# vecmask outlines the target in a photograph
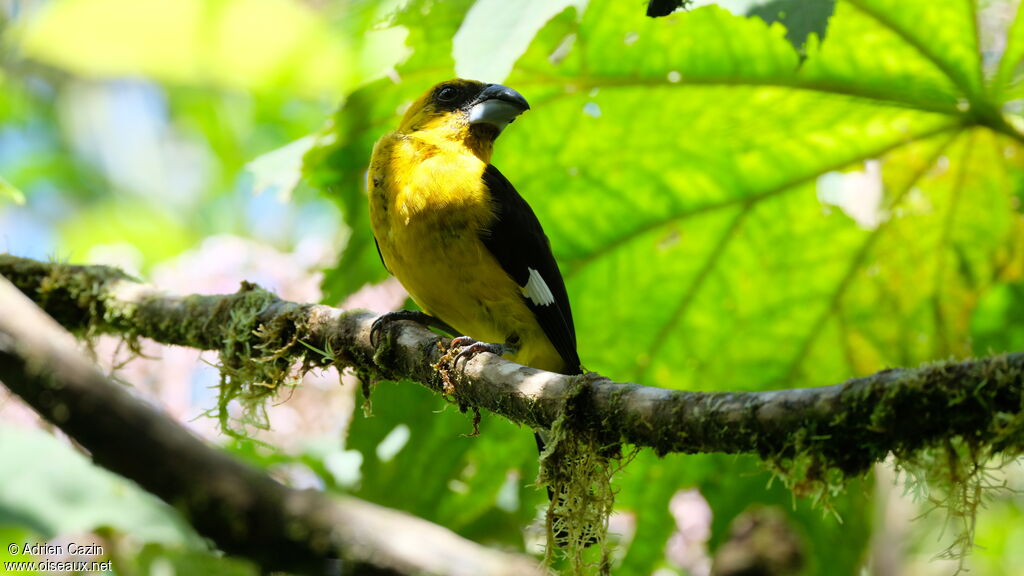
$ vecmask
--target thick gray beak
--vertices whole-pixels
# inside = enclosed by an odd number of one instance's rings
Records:
[[[489,84],[480,94],[472,104],[469,110],[469,121],[471,125],[480,124],[489,124],[495,126],[499,132],[519,115],[530,108],[524,97],[514,90],[505,86],[496,84]]]

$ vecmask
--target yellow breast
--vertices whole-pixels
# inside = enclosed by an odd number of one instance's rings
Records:
[[[487,164],[471,152],[453,143],[425,141],[395,132],[383,138],[374,149],[369,177],[371,223],[385,264],[425,312],[446,322],[461,333],[481,341],[503,343],[511,337],[524,344],[511,359],[524,364],[551,370],[562,370],[561,360],[523,300],[520,287],[502,268],[480,239],[480,235],[496,217],[482,177]]]

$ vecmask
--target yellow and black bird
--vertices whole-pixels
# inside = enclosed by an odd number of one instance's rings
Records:
[[[528,366],[568,374],[581,373],[575,331],[566,288],[540,223],[529,205],[490,161],[495,140],[509,123],[530,107],[519,93],[505,86],[455,78],[435,86],[411,105],[397,130],[382,137],[374,148],[369,175],[369,198],[372,227],[382,261],[426,314],[467,337],[459,341],[468,352],[491,351]]]

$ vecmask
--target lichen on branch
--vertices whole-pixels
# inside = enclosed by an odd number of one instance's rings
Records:
[[[82,351],[75,339],[4,279],[0,279],[0,381],[83,448],[97,464],[131,479],[177,509],[202,535],[213,540],[222,551],[256,560],[263,572],[282,570],[298,573],[320,573],[337,569],[339,559],[347,571],[357,574],[510,575],[542,573],[533,558],[486,548],[427,521],[350,497],[288,488],[261,471],[202,441],[177,422],[103,375]],[[408,541],[422,544],[410,548]]]
[[[601,438],[653,449],[659,453],[752,453],[781,462],[813,451],[809,474],[831,467],[846,475],[858,475],[891,452],[901,457],[954,436],[989,445],[998,453],[1024,444],[1024,424],[1021,420],[1024,352],[957,362],[938,362],[915,368],[892,369],[827,387],[739,393],[700,393],[616,382],[594,373],[571,377],[517,365],[490,354],[476,355],[458,373],[458,394],[449,401],[495,412],[511,420],[535,428],[549,429],[562,413],[568,398],[585,407],[574,426],[595,430]],[[260,375],[263,385],[272,387],[285,383],[297,364],[301,370],[328,363],[353,369],[371,379],[411,380],[443,394],[446,384],[437,367],[444,351],[444,339],[413,322],[389,322],[378,342],[370,343],[370,328],[376,316],[362,311],[347,312],[323,305],[290,303],[248,282],[235,294],[175,296],[138,282],[118,270],[102,266],[73,266],[0,255],[0,272],[69,330],[91,334],[105,333],[221,352],[230,368],[244,368]]]
[[[408,380],[422,384],[461,406],[491,411],[532,428],[551,429],[574,406],[570,430],[599,440],[594,445],[628,444],[665,453],[757,453],[795,492],[823,499],[892,454],[902,469],[939,479],[939,491],[952,495],[948,508],[973,513],[977,499],[968,501],[991,458],[1001,455],[1016,456],[1024,443],[1024,352],[889,370],[828,387],[741,393],[705,393],[665,389],[612,381],[599,375],[566,376],[520,366],[490,354],[476,355],[457,374],[457,391],[451,392],[451,375],[437,369],[444,350],[443,339],[414,322],[389,322],[379,342],[371,342],[372,313],[343,311],[323,305],[289,303],[247,282],[233,295],[176,297],[139,283],[118,270],[100,266],[71,266],[0,255],[0,271],[68,329],[88,334],[109,333],[220,352],[228,386],[259,386],[261,393],[279,388],[300,372],[325,363],[354,369],[365,381]]]

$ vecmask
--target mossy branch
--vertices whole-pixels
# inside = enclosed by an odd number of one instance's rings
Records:
[[[457,371],[436,368],[444,352],[445,340],[412,322],[393,322],[377,346],[371,345],[369,332],[375,316],[365,312],[345,312],[327,306],[286,302],[252,284],[244,283],[236,294],[213,296],[174,296],[136,281],[114,268],[47,263],[1,255],[0,272],[67,328],[80,333],[112,333],[131,339],[146,337],[164,343],[220,351],[225,363],[252,376],[261,374],[272,389],[300,362],[304,369],[328,363],[352,368],[367,380],[412,380],[443,394],[454,389],[446,398],[459,405],[486,409],[533,428],[550,428],[562,414],[568,398],[572,400],[576,429],[586,429],[607,443],[624,442],[653,449],[658,453],[756,453],[786,472],[799,465],[802,478],[815,481],[836,470],[846,477],[860,474],[891,452],[901,457],[955,438],[1015,453],[1024,442],[1024,417],[1022,413],[1023,353],[885,371],[828,387],[742,393],[705,393],[663,389],[613,381],[593,373],[580,376],[566,376],[523,367],[490,354],[478,355]],[[329,351],[328,358],[314,350]]]
[[[293,573],[325,574],[340,570],[347,574],[539,575],[545,572],[533,558],[482,547],[426,520],[350,497],[330,496],[316,491],[289,489],[270,478],[267,474],[209,446],[173,420],[131,394],[123,385],[110,382],[80,350],[75,340],[1,277],[0,282],[0,381],[88,451],[97,464],[129,478],[178,509],[205,536],[209,537],[224,551],[254,560],[267,572],[281,569]],[[109,273],[113,283],[126,279],[122,274]]]

